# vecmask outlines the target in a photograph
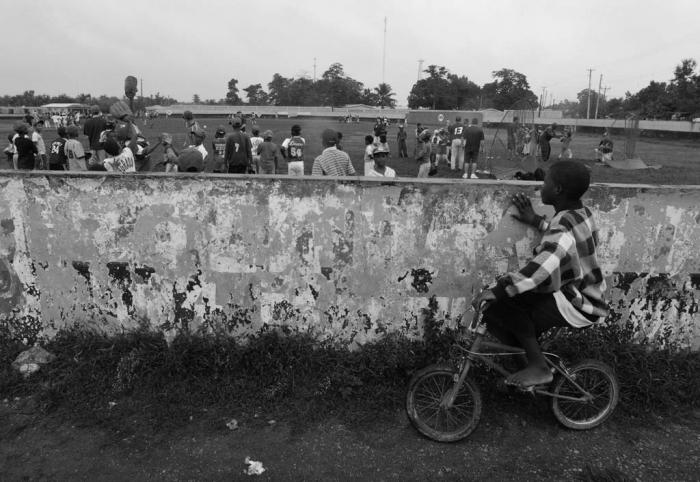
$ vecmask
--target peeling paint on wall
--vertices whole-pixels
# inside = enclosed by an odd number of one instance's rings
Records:
[[[513,191],[529,192],[537,211],[551,216],[551,209],[541,205],[533,183],[398,180],[390,185],[364,180],[166,176],[121,176],[85,174],[6,174],[0,176],[0,320],[22,338],[51,337],[61,328],[76,324],[108,332],[145,328],[162,331],[169,339],[182,332],[220,333],[241,338],[267,329],[298,330],[343,340],[353,347],[394,331],[420,336],[424,310],[434,295],[439,317],[451,326],[460,322],[474,292],[503,272],[519,268],[529,258],[538,233],[513,220],[508,202]],[[700,349],[697,297],[700,284],[700,189],[690,187],[608,186],[592,186],[586,201],[596,214],[601,233],[600,261],[607,279],[614,320],[633,322],[640,340]]]

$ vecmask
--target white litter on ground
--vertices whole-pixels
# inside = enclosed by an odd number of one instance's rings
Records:
[[[251,460],[249,456],[245,458],[245,463],[249,465],[247,469],[244,473],[248,475],[260,475],[266,470],[263,466],[262,462]]]

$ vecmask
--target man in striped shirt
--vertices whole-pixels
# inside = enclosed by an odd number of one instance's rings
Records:
[[[332,129],[325,129],[322,134],[322,142],[325,149],[314,161],[312,169],[312,175],[339,176],[352,176],[357,175],[347,153],[337,149],[338,136],[336,131]]]
[[[555,214],[550,222],[535,213],[529,199],[522,193],[516,194],[512,200],[518,211],[513,217],[542,231],[542,239],[534,251],[534,256],[521,270],[501,276],[494,287],[483,290],[472,302],[476,309],[484,301],[488,305],[484,312],[484,320],[490,332],[505,344],[522,347],[526,353],[528,364],[526,368],[509,376],[505,382],[514,385],[524,387],[548,383],[553,379],[537,340],[538,335],[554,326],[586,327],[605,318],[608,308],[603,298],[605,283],[597,258],[598,233],[590,210],[583,205],[580,198],[587,191],[590,181],[589,171],[584,165],[574,161],[565,160],[555,163],[546,174],[541,191],[542,203],[554,206]]]

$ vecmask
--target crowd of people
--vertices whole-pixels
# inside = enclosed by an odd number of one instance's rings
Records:
[[[248,126],[244,115],[231,115],[228,120],[230,131],[223,125],[217,127],[212,140],[208,141],[206,132],[189,110],[183,113],[185,141],[174,143],[174,134],[162,132],[153,144],[142,133],[130,112],[115,119],[104,115],[98,106],[92,106],[90,115],[81,126],[76,123],[57,126],[57,136],[46,144],[42,133],[45,127],[45,119],[33,118],[33,130],[26,121],[16,124],[5,149],[8,164],[15,169],[83,170],[133,172],[153,171],[168,172],[203,172],[249,174],[279,174],[285,172],[292,176],[303,176],[308,162],[307,144],[299,124],[292,125],[289,135],[279,145],[273,141],[274,133],[270,130],[261,131],[254,116]],[[484,131],[477,117],[464,121],[458,116],[454,122],[433,130],[417,123],[413,154],[409,156],[407,127],[403,121],[399,123],[396,138],[399,159],[413,159],[419,179],[435,175],[441,162],[466,179],[476,178],[481,173],[489,174],[486,169],[478,169],[478,163],[484,148]],[[348,154],[343,149],[342,133],[332,128],[325,129],[321,135],[323,151],[312,161],[311,175],[396,177],[396,171],[391,167],[392,151],[388,140],[389,120],[378,116],[372,134],[365,136],[362,173],[356,172]],[[544,128],[522,126],[517,116],[508,127],[508,149],[512,156],[538,155],[544,163],[551,157],[551,140],[559,138],[561,145],[560,158],[571,159],[572,130],[566,127],[560,132],[556,123]],[[607,133],[596,150],[600,161],[612,160],[613,144]],[[87,137],[87,150],[80,141],[81,134]]]

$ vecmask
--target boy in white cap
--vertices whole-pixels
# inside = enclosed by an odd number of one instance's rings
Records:
[[[373,166],[366,175],[370,177],[389,177],[393,178],[396,177],[396,171],[386,165],[390,157],[390,152],[384,145],[376,145],[373,150]]]

